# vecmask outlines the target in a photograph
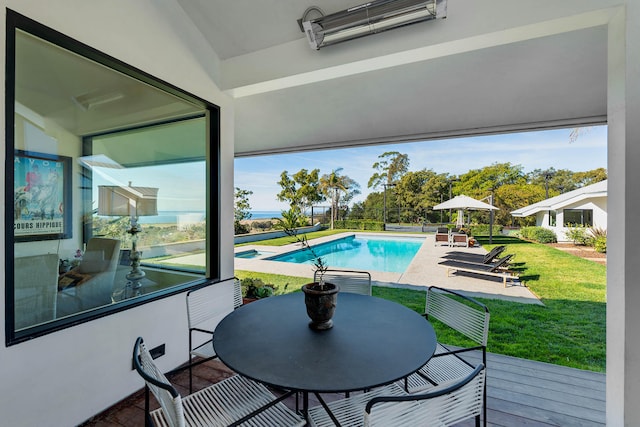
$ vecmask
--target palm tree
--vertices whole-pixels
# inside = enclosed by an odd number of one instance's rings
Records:
[[[329,174],[324,174],[320,179],[320,190],[326,197],[331,199],[331,219],[330,228],[334,229],[334,220],[336,217],[337,208],[339,197],[338,198],[339,192],[347,192],[349,179],[346,175],[344,176],[340,175],[340,171],[344,168],[339,168],[334,170]]]

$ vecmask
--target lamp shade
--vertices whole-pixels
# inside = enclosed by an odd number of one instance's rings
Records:
[[[135,217],[142,216],[152,216],[157,215],[157,198],[158,188],[148,187],[116,186],[98,186],[99,193],[98,208],[98,215],[109,216],[131,216]]]

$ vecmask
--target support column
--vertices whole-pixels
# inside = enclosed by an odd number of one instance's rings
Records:
[[[628,0],[625,7],[621,7],[608,23],[608,170],[609,174],[608,195],[608,249],[607,288],[607,426],[623,426],[640,425],[640,407],[637,400],[640,392],[640,290],[640,188],[637,184],[640,180],[640,28],[640,3]]]

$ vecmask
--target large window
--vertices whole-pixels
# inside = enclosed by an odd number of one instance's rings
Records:
[[[7,102],[6,203],[6,333],[8,345],[86,320],[140,305],[219,277],[217,225],[218,199],[218,184],[207,177],[218,176],[218,108],[8,10],[7,21]]]
[[[564,209],[564,227],[578,226],[582,226],[589,227],[593,226],[593,210],[589,209]]]

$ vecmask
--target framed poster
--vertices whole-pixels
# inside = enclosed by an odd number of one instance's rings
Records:
[[[71,158],[63,156],[26,151],[16,150],[14,156],[14,238],[15,242],[71,238],[71,211],[72,207],[71,192]]]

